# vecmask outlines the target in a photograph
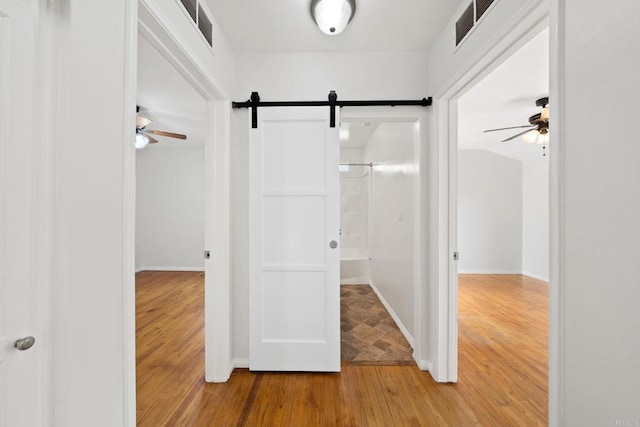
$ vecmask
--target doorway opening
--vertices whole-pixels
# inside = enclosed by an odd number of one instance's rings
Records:
[[[171,65],[145,37],[138,37],[138,79],[137,94],[138,114],[152,121],[145,127],[151,142],[136,151],[136,237],[135,241],[136,293],[136,342],[138,421],[152,418],[153,407],[160,404],[168,409],[172,403],[164,399],[159,390],[174,389],[184,382],[201,381],[205,371],[204,299],[205,201],[205,149],[207,104],[203,98]],[[168,131],[186,135],[186,140],[168,137],[152,130]],[[175,310],[177,300],[189,302],[190,309],[187,313]],[[166,370],[167,365],[172,367],[171,374]]]
[[[511,390],[510,406],[518,406],[543,424],[548,418],[548,325],[549,235],[549,157],[553,155],[552,141],[548,147],[535,143],[538,132],[528,119],[542,110],[535,101],[549,95],[549,31],[545,28],[498,65],[486,76],[457,99],[457,149],[455,153],[455,208],[458,261],[457,265],[459,381],[491,381],[495,372],[509,366],[502,378]],[[481,359],[483,368],[476,368]]]
[[[343,364],[398,365],[416,365],[413,354],[415,316],[413,303],[416,284],[415,269],[419,214],[416,199],[416,189],[419,183],[417,166],[419,125],[415,118],[364,117],[342,118],[340,133],[340,207],[341,211],[340,228],[341,334],[341,358]]]

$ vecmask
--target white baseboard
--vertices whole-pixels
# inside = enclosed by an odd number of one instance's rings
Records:
[[[539,280],[547,282],[549,281],[549,277],[542,276],[537,274],[519,270],[459,270],[457,274],[478,274],[483,275],[481,274],[491,275],[489,274],[498,275],[504,274],[515,275],[522,275],[530,277]]]
[[[521,275],[524,273],[520,270],[458,270],[458,274],[488,274],[486,275],[493,274],[499,275],[502,274],[517,275]]]
[[[164,266],[145,266],[136,268],[136,273],[143,271],[170,271],[191,272],[203,272],[205,267],[186,267]]]
[[[420,370],[427,371],[431,373],[433,369],[433,365],[430,361],[422,360],[416,360],[416,362]]]
[[[372,281],[369,281],[369,284],[380,300],[389,313],[396,324],[413,349],[414,345],[414,338],[409,332],[403,324],[400,319],[391,307],[378,289]]]
[[[232,364],[233,368],[249,368],[249,359],[235,358],[233,359],[232,360]]]
[[[529,277],[542,281],[549,283],[549,277],[547,276],[542,276],[537,274],[524,271],[523,270],[522,274]]]
[[[369,285],[369,280],[365,280],[353,279],[346,279],[340,281],[340,285],[362,285],[366,286]]]

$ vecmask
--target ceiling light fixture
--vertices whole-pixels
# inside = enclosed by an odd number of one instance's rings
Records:
[[[323,33],[329,35],[336,35],[341,33],[354,16],[356,7],[355,0],[312,0],[310,4],[310,12],[313,19]]]
[[[522,136],[523,140],[529,143],[536,143],[543,146],[543,156],[546,156],[546,148],[549,142],[549,110],[548,106],[549,102],[549,97],[544,97],[536,100],[536,106],[541,107],[541,112],[533,115],[528,119],[529,123],[528,125],[493,129],[486,130],[483,132],[491,132],[515,129],[528,128],[528,129],[501,141],[503,142],[510,141]]]
[[[529,119],[530,124],[536,127],[530,131],[527,132],[522,136],[523,140],[529,143],[535,143],[542,146],[543,150],[543,156],[546,156],[546,149],[549,142],[549,115],[548,98],[547,97],[536,100],[536,105],[542,108],[541,113],[531,116]]]
[[[136,132],[135,139],[135,148],[137,149],[141,149],[145,147],[149,143],[149,139],[144,135],[140,133]]]
[[[137,114],[136,119],[136,128],[144,129],[142,128],[144,128],[152,122],[152,120],[139,114]],[[139,111],[139,107],[137,107],[137,111]]]

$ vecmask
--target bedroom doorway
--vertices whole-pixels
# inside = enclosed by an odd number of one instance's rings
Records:
[[[548,102],[549,86],[549,32],[546,27],[531,33],[514,53],[493,64],[490,72],[451,102],[456,124],[455,146],[450,147],[451,243],[458,258],[452,265],[451,281],[457,306],[450,309],[456,314],[455,361],[450,367],[450,374],[459,382],[491,381],[497,371],[509,366],[500,376],[512,392],[507,400],[511,406],[518,406],[541,422],[548,420],[548,402],[549,226],[549,159],[553,154],[553,142],[542,137],[549,128],[548,112],[544,110]],[[528,378],[526,385],[521,383],[521,378]]]

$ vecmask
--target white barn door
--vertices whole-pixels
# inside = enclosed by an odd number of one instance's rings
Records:
[[[38,153],[34,144],[35,130],[38,121],[35,116],[36,50],[36,1],[0,0],[0,426],[23,427],[34,427],[46,424],[43,420],[43,409],[46,392],[43,388],[43,339],[38,298],[43,298],[37,287],[39,282],[38,265],[37,229],[41,214],[37,207],[42,196],[36,189],[40,171],[36,164]]]
[[[336,372],[340,370],[339,248],[335,242],[339,242],[339,129],[329,127],[329,107],[279,107],[275,108],[260,108],[258,112],[258,127],[250,132],[250,369],[261,371],[321,371]],[[335,123],[339,123],[338,110]]]

